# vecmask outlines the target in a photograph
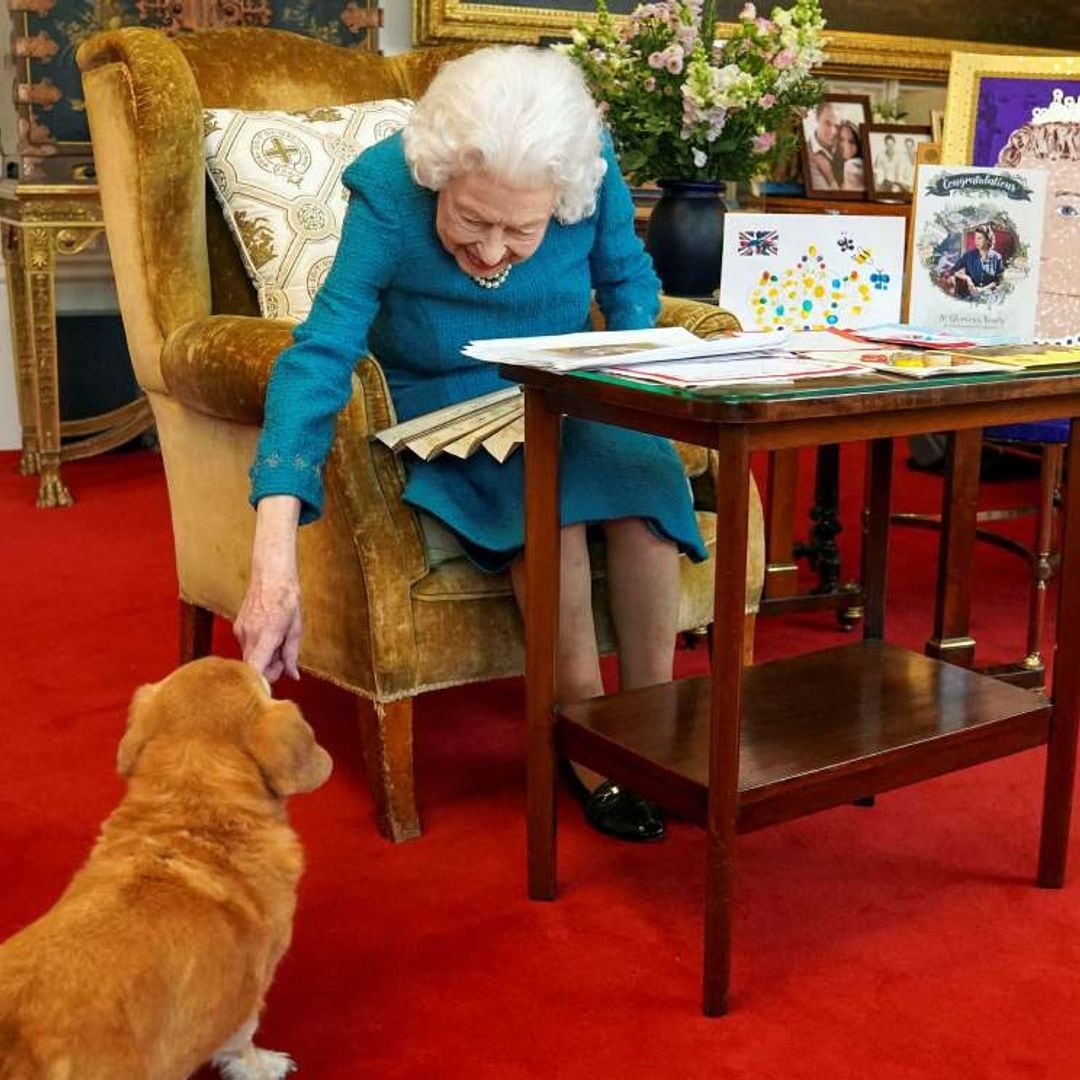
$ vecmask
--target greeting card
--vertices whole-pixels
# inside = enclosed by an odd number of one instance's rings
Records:
[[[1008,336],[1022,341],[1035,337],[1046,181],[1044,172],[988,168],[928,166],[920,168],[914,205],[914,248],[911,266],[910,322],[953,332],[982,336]]]
[[[737,316],[746,330],[792,329],[797,330],[850,329],[900,319],[904,256],[904,222],[902,217],[731,213],[726,216],[719,304]]]

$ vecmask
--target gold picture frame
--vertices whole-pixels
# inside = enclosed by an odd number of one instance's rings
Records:
[[[1021,84],[1048,84],[1057,80],[1080,82],[1080,56],[1072,55],[1040,56],[992,55],[959,52],[953,55],[949,76],[941,150],[942,164],[990,164],[975,160],[983,134],[980,124],[979,105],[985,79],[1013,81],[1019,90]]]
[[[591,22],[591,12],[570,9],[565,6],[550,7],[484,3],[471,0],[413,0],[413,36],[417,45],[459,41],[539,43],[548,39],[564,39],[580,21]],[[929,37],[827,30],[829,42],[828,60],[823,70],[826,74],[893,78],[943,83],[950,71],[950,55],[954,52],[1000,54],[1004,45]],[[1056,49],[1008,46],[1014,52],[1034,56],[1061,55]],[[732,23],[718,23],[717,33],[724,35],[734,27]]]

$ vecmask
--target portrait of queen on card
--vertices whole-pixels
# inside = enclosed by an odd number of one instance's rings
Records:
[[[1040,338],[1062,338],[1080,333],[1080,99],[1066,94],[1061,87],[1054,87],[1047,102],[1032,109],[1029,117],[1012,130],[997,155],[997,164],[1011,168],[1046,172],[1047,181],[1041,279],[1035,331]]]
[[[981,335],[1008,335],[1028,339],[1034,335],[1044,213],[1045,175],[1039,172],[940,166],[920,169],[916,199],[910,307],[910,321],[944,330]]]

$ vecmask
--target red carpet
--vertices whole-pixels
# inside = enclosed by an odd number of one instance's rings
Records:
[[[520,681],[428,695],[418,706],[418,780],[426,833],[420,841],[393,848],[373,831],[349,696],[307,679],[293,690],[337,764],[330,784],[291,806],[309,855],[294,942],[271,994],[260,1041],[292,1053],[310,1078],[717,1078],[721,1080],[1061,1078],[1080,1077],[1080,852],[1074,842],[1071,885],[1059,892],[1033,888],[1043,757],[1036,751],[881,797],[875,809],[842,808],[740,839],[733,1011],[725,1020],[705,1020],[699,1012],[703,843],[700,831],[676,822],[666,843],[642,848],[613,843],[589,831],[569,801],[563,801],[559,902],[539,905],[524,898]],[[0,938],[37,916],[56,898],[122,791],[112,765],[129,697],[139,683],[161,677],[175,663],[175,579],[165,486],[158,458],[142,452],[75,463],[65,470],[78,504],[68,511],[34,509],[34,482],[15,474],[16,455],[0,454],[0,649],[5,719],[0,782]],[[1012,658],[1022,649],[1026,574],[1018,559],[979,544],[975,632],[982,661]],[[935,537],[905,529],[893,532],[888,635],[917,648],[929,630]],[[842,641],[829,613],[760,620],[756,655],[760,660]],[[845,450],[844,552],[854,568],[862,455]],[[898,446],[897,505],[932,509],[941,481],[908,472]],[[1028,483],[986,486],[985,499],[1006,502],[1031,491]],[[701,670],[704,652],[681,652],[680,671]],[[227,626],[219,628],[217,651],[236,654]]]

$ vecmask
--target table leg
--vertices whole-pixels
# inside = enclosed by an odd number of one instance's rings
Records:
[[[980,428],[950,433],[948,442],[946,475],[943,487],[942,518],[933,635],[926,643],[925,654],[970,668],[974,660],[975,641],[970,635],[971,582],[974,553],[982,433]]]
[[[864,639],[883,640],[884,633],[888,538],[891,498],[893,451],[892,438],[880,438],[870,442],[867,453],[861,560],[861,573],[865,622],[863,629]]]
[[[1071,423],[1066,466],[1066,483],[1061,565],[1052,697],[1053,708],[1047,754],[1038,882],[1044,888],[1061,888],[1064,883],[1076,760],[1078,724],[1080,717],[1080,629],[1076,616],[1080,606],[1080,421],[1074,418]]]
[[[44,227],[31,227],[22,231],[26,246],[22,254],[23,269],[27,301],[37,415],[38,464],[40,477],[37,505],[43,508],[71,506],[74,501],[60,477],[61,438],[58,385],[55,298],[55,253],[52,231]]]
[[[711,673],[710,760],[707,824],[706,908],[703,1012],[714,1017],[727,1012],[730,974],[734,848],[738,802],[739,744],[749,504],[749,447],[745,432],[720,429],[718,440],[719,461],[716,500],[717,520],[724,524],[717,531],[715,554],[714,631]]]
[[[1047,596],[1050,582],[1055,573],[1054,557],[1060,553],[1054,548],[1057,541],[1057,499],[1062,484],[1065,448],[1058,444],[1046,444],[1042,449],[1039,502],[1037,510],[1035,541],[1033,547],[1032,585],[1029,600],[1028,628],[1025,657],[1022,663],[1024,667],[1037,673],[1045,668],[1042,652],[1046,617]]]
[[[550,410],[541,390],[525,388],[525,517],[526,535],[525,660],[527,739],[526,788],[528,868],[528,896],[536,900],[553,900],[556,892],[556,749],[554,737],[555,682],[560,580],[559,473],[560,414]]]
[[[795,561],[794,526],[795,497],[797,485],[798,450],[779,450],[770,452],[768,470],[768,505],[766,511],[766,558],[764,592],[766,598],[790,597],[796,595],[798,567]]]
[[[842,530],[838,515],[839,485],[839,461],[840,447],[836,444],[818,446],[815,476],[815,499],[811,514],[813,525],[811,529],[811,540],[807,548],[819,577],[819,584],[811,591],[822,594],[831,594],[837,590],[840,576],[841,564],[836,537]]]
[[[37,410],[34,392],[33,357],[29,327],[30,311],[27,299],[26,285],[20,252],[19,229],[9,225],[4,227],[3,244],[13,352],[17,390],[18,413],[21,431],[21,444],[20,473],[30,475],[38,472],[37,426]]]

